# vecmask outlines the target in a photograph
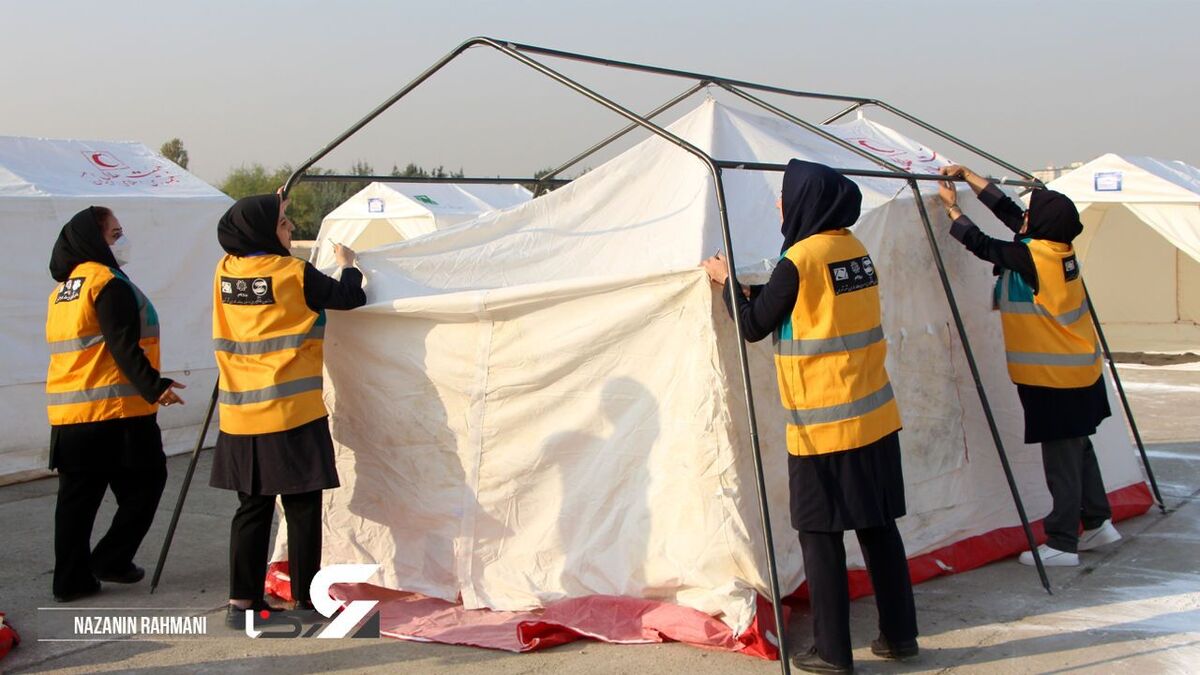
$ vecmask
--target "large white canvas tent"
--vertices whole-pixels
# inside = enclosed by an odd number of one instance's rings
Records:
[[[665,601],[717,617],[738,634],[751,628],[758,596],[767,592],[766,570],[734,331],[722,301],[697,264],[722,246],[712,175],[701,161],[655,136],[546,196],[463,224],[360,256],[368,281],[368,306],[350,313],[330,313],[326,350],[328,403],[342,487],[326,492],[323,563],[379,563],[375,584],[493,610],[529,610],[567,598],[624,596]],[[863,177],[864,211],[855,231],[873,255],[881,280],[888,366],[905,423],[902,438],[909,515],[899,522],[918,579],[975,566],[1021,549],[1019,523],[911,193],[903,181]],[[999,320],[990,310],[991,271],[950,238],[942,215],[938,234],[999,427],[1031,518],[1050,510],[1038,448],[1024,445],[1021,407],[1005,370]],[[876,165],[786,120],[759,116],[708,100],[673,124],[671,131],[714,157],[769,163],[801,157],[839,167],[874,169]],[[804,581],[800,551],[787,519],[788,489],[786,454],[769,340],[751,346],[750,359],[781,585],[790,594]],[[734,246],[746,280],[767,270],[779,254],[778,173],[730,170],[723,173]],[[1144,510],[1150,500],[1121,418],[1106,420],[1094,439],[1108,488],[1119,508]],[[823,128],[916,173],[934,173],[946,158],[866,118]],[[998,236],[1003,230],[973,199],[961,200],[970,215]],[[847,541],[851,566],[864,564],[851,536]]]
[[[332,243],[336,242],[361,251],[420,236],[470,220],[489,210],[506,208],[529,200],[531,193],[520,185],[491,185],[372,182],[328,214],[323,220],[313,249],[311,261],[320,267],[331,265],[333,261]]]
[[[160,409],[159,420],[168,452],[177,452],[195,443],[215,374],[211,348],[211,274],[219,254],[214,225],[232,200],[209,185],[138,143],[0,137],[0,223],[9,253],[0,290],[0,313],[6,318],[0,330],[0,466],[0,482],[46,468],[49,428],[45,411],[44,385],[49,356],[44,337],[47,298],[54,285],[47,268],[51,248],[63,224],[75,213],[90,205],[108,206],[116,213],[133,245],[133,260],[123,268],[147,295],[160,313],[163,371],[188,385],[187,405]]]
[[[1074,243],[1084,269],[1089,291],[1101,318],[1111,348],[1120,351],[1173,351],[1200,350],[1200,241],[1200,170],[1183,162],[1108,153],[1051,182],[1048,187],[1067,194],[1077,204],[1085,229]]]

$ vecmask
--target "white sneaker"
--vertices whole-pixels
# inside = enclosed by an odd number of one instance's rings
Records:
[[[1084,551],[1091,550],[1108,544],[1116,542],[1122,539],[1122,535],[1115,529],[1110,520],[1106,520],[1098,528],[1087,530],[1085,529],[1080,536],[1078,544],[1078,551]]]
[[[1044,544],[1037,549],[1044,566],[1048,567],[1061,566],[1067,567],[1079,565],[1079,558],[1077,554],[1068,552],[1060,551]],[[1032,552],[1026,551],[1020,555],[1019,560],[1021,564],[1031,566],[1035,564]]]

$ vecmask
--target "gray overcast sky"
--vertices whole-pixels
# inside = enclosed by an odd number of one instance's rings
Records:
[[[869,96],[889,101],[1027,168],[1084,160],[1112,151],[1200,163],[1197,128],[1200,3],[1144,0],[1136,2],[718,2],[713,0],[576,2],[227,1],[163,2],[50,0],[8,2],[0,32],[0,134],[141,141],[154,147],[178,135],[190,151],[193,171],[213,183],[243,163],[297,164],[465,38],[488,35],[579,52],[808,89]],[[442,164],[478,175],[525,174],[568,158],[621,124],[621,120],[564,90],[556,89],[500,54],[475,49],[321,164],[339,170],[360,159],[385,172],[394,163]],[[642,110],[683,90],[687,83],[567,64],[562,69]]]

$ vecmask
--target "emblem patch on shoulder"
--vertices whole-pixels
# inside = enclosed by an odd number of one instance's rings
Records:
[[[273,280],[270,276],[261,277],[243,278],[222,276],[220,282],[221,300],[223,304],[236,305],[263,305],[276,304],[273,292]]]
[[[857,291],[878,285],[878,278],[872,261],[869,255],[828,264],[831,280],[835,294],[839,295],[845,293]]]
[[[77,300],[80,296],[84,280],[83,276],[82,277],[71,278],[62,283],[54,303],[68,302]]]
[[[1075,255],[1072,255],[1062,260],[1065,281],[1073,281],[1079,277],[1079,266]]]

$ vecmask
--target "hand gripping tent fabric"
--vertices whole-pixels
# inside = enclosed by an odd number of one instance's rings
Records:
[[[744,282],[766,276],[781,247],[774,204],[781,174],[768,168],[795,157],[842,168],[862,187],[865,209],[854,231],[872,253],[881,282],[888,365],[902,413],[909,515],[900,521],[916,580],[978,566],[1022,550],[1026,543],[955,321],[961,317],[1018,487],[1035,519],[1050,510],[1036,448],[1021,444],[1020,406],[1006,373],[999,320],[988,309],[992,280],[986,269],[959,255],[944,261],[962,304],[959,318],[949,308],[922,217],[932,201],[917,202],[905,180],[924,180],[948,159],[867,118],[811,127],[706,101],[668,127],[670,134],[708,157],[727,158],[717,173],[661,135],[645,141],[557,190],[517,206],[361,256],[369,281],[367,307],[329,320],[326,395],[343,487],[327,493],[324,563],[379,563],[373,587],[344,590],[347,595],[374,594],[385,602],[383,631],[395,635],[525,650],[565,637],[493,640],[496,624],[509,620],[515,636],[553,623],[567,632],[635,642],[669,637],[772,656],[771,583],[756,494],[758,476],[738,370],[742,367],[736,330],[697,262],[732,242]],[[787,513],[786,455],[769,342],[748,346],[767,500],[773,514]],[[1118,515],[1144,512],[1151,500],[1121,421],[1109,419],[1094,438]],[[804,582],[799,547],[785,517],[770,521],[780,587],[787,596]],[[595,627],[600,615],[640,622],[636,636]],[[852,542],[847,549],[857,592],[865,592],[861,555]],[[969,215],[997,233],[1001,226],[964,199]],[[631,599],[678,611],[656,614]],[[878,170],[881,157],[901,170]],[[727,215],[732,240],[721,230]]]

